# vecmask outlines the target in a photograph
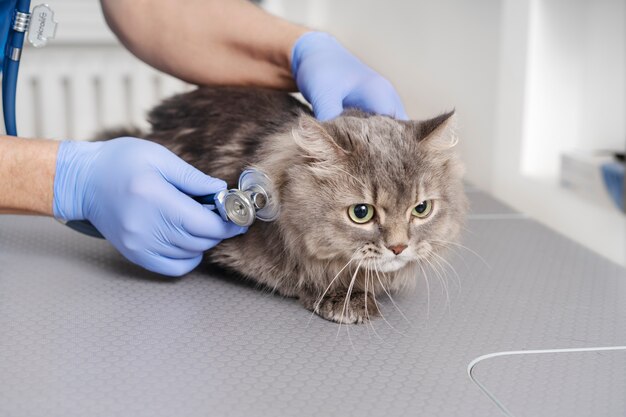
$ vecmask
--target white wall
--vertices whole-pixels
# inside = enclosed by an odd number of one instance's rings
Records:
[[[556,177],[559,169],[559,158],[562,152],[574,149],[598,150],[623,148],[626,141],[626,101],[625,66],[626,34],[624,19],[626,12],[626,3],[622,0],[560,0],[536,1],[532,2],[532,26],[529,32],[530,42],[525,129],[522,160],[522,170],[524,174],[539,177]]]
[[[396,87],[402,97],[409,115],[413,118],[426,118],[456,107],[462,134],[460,148],[468,167],[468,180],[488,187],[492,176],[493,136],[498,70],[501,2],[497,0],[450,0],[433,2],[426,0],[404,1],[348,0],[337,1],[323,0],[278,2],[269,0],[269,8],[291,19],[312,25],[319,29],[330,31],[366,62],[388,78]]]
[[[626,14],[623,0],[540,0],[518,1],[504,1],[502,44],[500,55],[500,83],[498,89],[498,110],[496,118],[494,168],[491,190],[495,195],[554,229],[618,263],[626,266],[626,217],[604,199],[586,198],[560,187],[558,179],[559,153],[575,148],[591,150],[623,149],[626,136],[624,125],[626,86],[624,29]]]
[[[583,105],[582,147],[594,149],[625,149],[626,143],[626,0],[595,0],[587,2],[585,25],[586,40],[584,44]]]

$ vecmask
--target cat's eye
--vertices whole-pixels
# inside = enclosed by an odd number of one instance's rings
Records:
[[[361,224],[367,223],[373,218],[375,211],[373,205],[361,203],[352,205],[348,209],[348,214],[351,220],[356,223]]]
[[[414,207],[412,211],[412,215],[419,218],[425,218],[429,216],[432,211],[433,204],[432,200],[425,200],[420,203]]]

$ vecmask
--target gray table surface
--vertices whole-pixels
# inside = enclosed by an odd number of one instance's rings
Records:
[[[343,327],[312,316],[295,301],[264,293],[253,287],[201,268],[181,279],[165,279],[143,271],[127,262],[105,242],[79,235],[50,219],[0,215],[0,416],[378,416],[499,416],[501,411],[466,376],[469,361],[486,353],[509,350],[620,345],[626,343],[626,271],[473,188],[469,191],[473,209],[461,248],[450,255],[444,287],[434,272],[429,272],[429,298],[422,277],[414,292],[394,298],[403,316],[388,299],[382,299],[384,317],[367,325]],[[626,414],[626,354],[621,351],[492,358],[476,365],[475,374],[515,416],[604,416]]]

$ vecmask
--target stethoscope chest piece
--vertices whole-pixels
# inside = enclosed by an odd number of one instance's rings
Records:
[[[250,198],[243,192],[237,189],[232,189],[230,190],[223,190],[215,195],[215,206],[224,220],[231,221],[240,226],[249,226],[255,221],[255,208]]]
[[[248,194],[256,211],[255,217],[262,221],[270,222],[276,220],[279,214],[279,207],[274,188],[270,179],[261,171],[254,169],[247,169],[241,173],[239,180],[238,188]]]
[[[264,173],[255,169],[247,169],[240,176],[238,185],[238,189],[223,190],[215,195],[214,199],[216,208],[224,220],[231,221],[241,226],[250,226],[257,219],[268,222],[273,221],[278,217],[279,211],[278,206],[271,181]]]

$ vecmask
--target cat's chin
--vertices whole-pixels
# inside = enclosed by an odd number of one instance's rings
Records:
[[[394,272],[400,270],[408,264],[408,260],[404,259],[393,258],[388,260],[384,260],[376,263],[376,269],[380,272]]]

